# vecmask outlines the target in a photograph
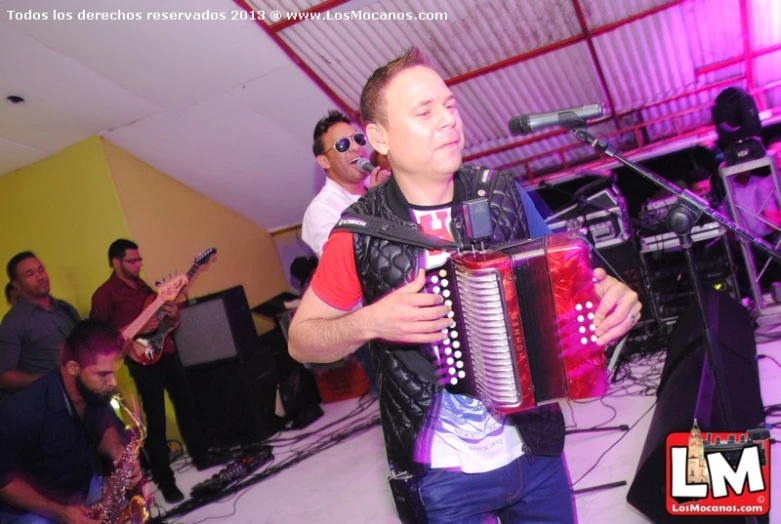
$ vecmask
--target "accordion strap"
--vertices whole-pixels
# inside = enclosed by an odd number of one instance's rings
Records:
[[[347,231],[390,240],[430,250],[455,249],[464,249],[465,245],[423,233],[416,228],[400,225],[381,218],[355,213],[344,213],[331,231]],[[469,199],[483,198],[487,200],[489,208],[497,180],[496,171],[485,168],[478,178]]]
[[[360,214],[344,213],[331,231],[347,231],[390,240],[430,250],[456,249],[462,246],[454,242],[420,232],[418,229],[394,223],[381,218]]]

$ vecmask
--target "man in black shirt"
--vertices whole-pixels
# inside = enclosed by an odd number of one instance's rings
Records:
[[[66,341],[60,366],[21,391],[11,396],[0,409],[0,523],[96,522],[87,517],[87,508],[101,499],[98,459],[102,456],[115,464],[122,455],[125,446],[118,430],[118,421],[110,406],[110,399],[117,386],[116,374],[123,362],[123,339],[117,329],[97,320],[85,320],[76,325]],[[136,460],[132,485],[141,480],[141,471]]]

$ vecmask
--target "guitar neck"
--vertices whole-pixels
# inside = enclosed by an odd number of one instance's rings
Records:
[[[195,263],[190,268],[187,273],[188,282],[191,282],[193,277],[198,270],[201,264]],[[162,320],[166,316],[166,312],[160,308],[156,313],[157,320]],[[180,295],[184,288],[184,286],[177,295],[177,297]]]
[[[163,306],[164,302],[158,295],[153,302],[149,304],[135,320],[124,329],[123,336],[127,339],[132,339],[140,332],[143,327],[157,312]]]

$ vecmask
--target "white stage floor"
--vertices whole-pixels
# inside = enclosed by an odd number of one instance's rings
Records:
[[[172,517],[169,522],[194,523],[213,521],[236,523],[338,523],[343,524],[398,523],[387,484],[387,468],[380,426],[374,425],[364,432],[315,455],[222,501],[213,503],[180,517]],[[599,425],[629,425],[632,430],[567,435],[566,452],[571,478],[577,489],[626,480],[627,486],[577,495],[576,500],[580,524],[649,522],[626,502],[626,494],[633,479],[652,416],[655,396],[643,396],[645,385],[624,383],[612,384],[609,396],[597,402],[564,404],[563,409],[569,427],[587,428]],[[290,441],[274,443],[275,464],[339,429],[355,427],[377,416],[377,403],[364,400],[361,413],[324,430],[317,431],[360,409],[358,398],[346,401],[322,405],[325,416],[302,431],[286,431],[279,438],[292,439],[305,433],[318,432],[291,447]],[[764,405],[781,403],[781,368],[768,358],[758,361]],[[663,353],[631,366],[634,377],[644,377],[648,385],[655,385],[661,372]],[[182,464],[176,479],[180,488],[187,495],[192,486],[219,471],[220,467],[201,472]],[[781,508],[776,506],[781,490],[781,476],[781,461],[771,460],[771,522],[781,522]],[[770,355],[781,363],[781,340],[758,345],[758,353]],[[169,507],[158,493],[153,516]],[[594,470],[578,481],[611,445]],[[779,432],[773,431],[773,436],[779,438]]]

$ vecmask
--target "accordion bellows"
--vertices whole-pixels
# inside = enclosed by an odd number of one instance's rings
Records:
[[[489,409],[502,413],[513,413],[562,398],[584,399],[602,396],[608,391],[608,377],[605,352],[596,342],[593,319],[599,301],[594,288],[588,243],[573,233],[567,232],[540,238],[505,244],[486,251],[465,252],[452,255],[444,265],[427,272],[426,292],[441,294],[452,308],[450,315],[456,324],[445,332],[447,337],[442,342],[427,346],[442,385],[450,392],[478,397]]]

